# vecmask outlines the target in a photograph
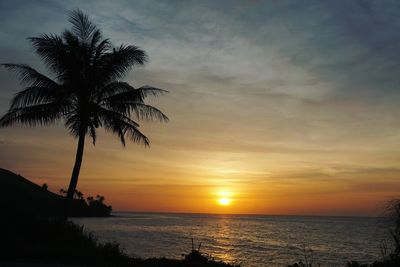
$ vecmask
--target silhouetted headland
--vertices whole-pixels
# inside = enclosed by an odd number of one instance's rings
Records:
[[[19,175],[7,170],[0,168],[0,207],[4,214],[30,214],[30,216],[41,217],[54,217],[61,216],[62,214],[65,203],[65,196],[60,195],[52,192],[47,189],[47,186],[40,186]],[[85,200],[83,197],[75,198],[73,201],[70,213],[71,217],[106,217],[111,216],[112,207],[103,203],[104,198],[99,196],[98,198],[89,197]]]

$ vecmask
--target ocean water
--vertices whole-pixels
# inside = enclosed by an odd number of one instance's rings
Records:
[[[354,260],[362,262],[371,262],[382,257],[381,242],[385,239],[389,241],[388,222],[377,218],[339,217],[283,216],[258,216],[224,215],[181,214],[131,213],[116,213],[116,217],[106,218],[87,218],[73,219],[78,223],[84,225],[86,230],[91,231],[102,241],[114,241],[120,243],[127,254],[141,258],[158,257],[182,258],[182,254],[189,252],[191,248],[191,238],[193,238],[196,247],[201,243],[200,251],[215,259],[233,263],[237,263],[244,267],[274,266],[286,266],[300,260],[304,260],[305,255],[315,263],[324,266],[344,266],[347,261]]]

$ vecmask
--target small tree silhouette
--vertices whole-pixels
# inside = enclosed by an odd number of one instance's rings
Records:
[[[77,190],[75,190],[75,195],[77,199],[83,200],[84,199],[83,194],[83,193]]]
[[[63,189],[60,189],[59,192],[61,195],[65,195],[66,197],[67,191]]]
[[[101,203],[103,203],[105,199],[105,197],[103,196],[97,195],[96,198],[96,200],[100,202]]]
[[[107,216],[111,213],[112,209],[112,206],[108,206],[105,204],[104,203],[105,199],[104,196],[98,195],[95,198],[91,196],[87,197],[87,202],[92,212],[103,215]]]

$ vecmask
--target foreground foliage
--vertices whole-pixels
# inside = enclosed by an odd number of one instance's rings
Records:
[[[0,244],[0,261],[10,262],[31,263],[61,264],[93,266],[123,266],[146,267],[160,266],[171,267],[236,267],[225,263],[213,261],[202,255],[197,250],[193,250],[181,260],[161,258],[143,259],[134,258],[127,256],[117,243],[102,243],[97,240],[93,234],[84,231],[84,227],[75,224],[69,221],[59,220],[39,219],[35,219],[23,217],[9,216],[0,221],[0,233],[2,237]]]

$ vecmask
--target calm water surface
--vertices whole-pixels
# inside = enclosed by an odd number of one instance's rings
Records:
[[[319,263],[323,266],[343,266],[347,261],[356,260],[363,262],[371,262],[381,258],[380,244],[383,239],[388,237],[387,222],[373,218],[325,217],[281,216],[255,216],[221,215],[125,213],[118,213],[118,217],[106,218],[80,218],[73,221],[85,225],[87,230],[93,231],[101,241],[115,241],[121,244],[129,255],[143,258],[156,257],[182,258],[182,254],[191,251],[191,238],[195,239],[195,244],[202,243],[201,251],[216,259],[234,263],[240,263],[243,267],[274,266],[284,266],[304,258],[304,246],[311,247],[314,263]]]

